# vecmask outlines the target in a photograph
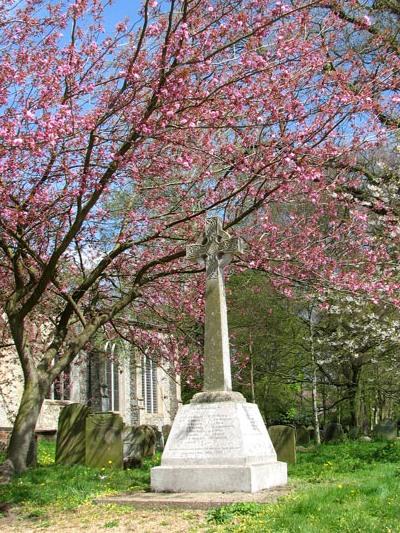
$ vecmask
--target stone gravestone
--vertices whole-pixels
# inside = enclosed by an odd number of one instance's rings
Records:
[[[87,416],[91,413],[90,408],[81,404],[75,403],[67,406],[62,409],[59,418],[56,445],[56,456],[55,460],[57,464],[71,465],[78,464],[85,464],[85,425]]]
[[[86,429],[85,433],[86,441],[86,445],[85,462],[86,466],[97,468],[106,467],[123,468],[123,452],[122,439],[123,421],[120,415],[112,413],[95,413],[89,415],[86,420]]]
[[[348,432],[348,438],[351,440],[357,440],[359,437],[361,433],[361,432],[360,428],[353,426],[352,428],[351,426]]]
[[[344,433],[342,425],[340,423],[332,422],[327,425],[325,430],[324,433],[324,442],[338,442],[343,440],[344,438]]]
[[[314,441],[315,437],[315,428],[312,426],[308,426],[307,429],[309,435],[310,441]]]
[[[155,451],[159,451],[162,452],[164,448],[164,440],[162,432],[156,425],[152,425],[148,427],[150,427],[153,429],[155,436],[156,441],[155,442]]]
[[[309,432],[307,428],[303,426],[300,426],[296,428],[296,444],[302,446],[307,446],[310,442],[310,436]],[[279,459],[279,454],[278,457]]]
[[[397,437],[397,423],[391,420],[385,420],[374,427],[373,431],[373,435],[375,439],[382,440],[395,440]]]
[[[164,448],[166,444],[172,427],[170,424],[167,424],[162,426],[162,433],[164,446]]]
[[[4,463],[0,464],[0,485],[10,483],[15,473],[14,465],[10,459],[7,459]]]
[[[32,436],[28,451],[26,463],[28,467],[37,467],[38,453],[38,439],[37,435],[33,432]]]
[[[278,425],[276,426],[270,426],[268,429],[269,434],[276,452],[278,461],[283,461],[287,463],[296,464],[296,430],[290,426]]]
[[[156,434],[153,427],[148,425],[143,425],[135,427],[126,426],[123,431],[123,462],[125,468],[140,468],[143,464],[143,459],[146,457],[151,457],[155,454],[155,450],[157,441]]]
[[[179,407],[162,457],[161,466],[151,469],[151,488],[157,492],[230,492],[235,491],[252,492],[287,483],[287,464],[279,462],[258,408],[256,404],[247,404],[245,399],[240,393],[232,391],[227,315],[223,274],[223,268],[230,260],[233,254],[243,251],[241,239],[230,237],[222,228],[222,222],[217,216],[206,220],[205,233],[197,244],[187,246],[187,258],[201,260],[206,268],[206,294],[203,392],[196,394],[190,404]]]

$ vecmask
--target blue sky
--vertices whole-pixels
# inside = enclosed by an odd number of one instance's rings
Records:
[[[112,5],[106,9],[106,29],[112,28],[118,21],[123,20],[126,16],[133,22],[137,21],[139,17],[138,13],[142,4],[141,0],[114,0]]]

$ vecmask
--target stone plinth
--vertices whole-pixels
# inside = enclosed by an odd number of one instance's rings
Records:
[[[278,462],[276,454],[257,406],[243,402],[226,401],[210,403],[193,403],[181,407],[176,417],[163,454],[161,466],[151,469],[151,487],[154,492],[253,492],[287,483],[287,468],[285,463]]]

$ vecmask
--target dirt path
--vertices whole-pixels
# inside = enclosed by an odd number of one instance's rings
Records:
[[[31,517],[17,513],[11,510],[6,517],[0,518],[0,532],[26,533],[42,531],[71,532],[80,532],[93,533],[101,531],[108,531],[118,533],[126,532],[143,533],[192,533],[203,532],[207,530],[206,512],[197,510],[159,509],[161,510],[139,509],[111,505],[107,506],[102,506],[87,504],[74,511],[68,511],[40,517]]]

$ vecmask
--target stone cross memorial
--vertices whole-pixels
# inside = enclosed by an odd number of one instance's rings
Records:
[[[162,457],[161,466],[153,468],[151,472],[151,487],[154,492],[230,492],[234,491],[253,492],[287,483],[287,464],[277,461],[277,457],[263,420],[256,404],[247,404],[245,399],[240,393],[232,391],[227,315],[223,273],[223,267],[230,262],[233,255],[244,251],[244,247],[241,238],[230,237],[222,228],[222,222],[217,216],[206,220],[205,232],[200,241],[187,247],[187,258],[201,261],[206,266],[206,298],[204,364],[204,390],[194,396],[190,404],[181,406],[176,416]]]
[[[243,252],[243,245],[241,240],[237,238],[231,238],[222,228],[222,224],[219,218],[215,217],[207,220],[205,234],[201,243],[188,245],[186,255],[188,259],[197,259],[205,264],[207,277],[206,282],[205,342],[204,347],[204,391],[210,392],[219,391],[232,391],[232,385],[229,346],[227,314],[223,274],[223,267],[230,262],[233,254]]]

